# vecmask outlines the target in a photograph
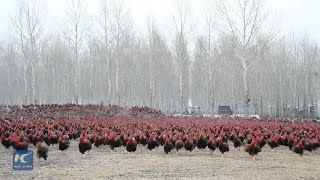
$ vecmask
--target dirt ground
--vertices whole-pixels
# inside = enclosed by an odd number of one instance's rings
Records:
[[[34,169],[31,171],[14,171],[12,168],[12,149],[6,151],[1,144],[0,151],[0,180],[19,179],[50,179],[54,180],[71,179],[194,179],[269,179],[313,179],[317,180],[320,179],[320,150],[315,151],[312,155],[307,151],[301,160],[299,155],[292,152],[286,147],[280,147],[273,151],[267,146],[264,147],[259,155],[259,159],[253,160],[242,148],[239,152],[230,145],[230,151],[222,157],[218,150],[210,157],[210,150],[206,149],[202,151],[195,149],[191,154],[184,150],[179,151],[177,155],[175,150],[167,156],[163,151],[163,146],[150,152],[146,147],[138,146],[138,150],[134,153],[127,153],[124,148],[119,148],[114,151],[110,150],[109,146],[93,147],[89,154],[83,157],[78,150],[78,141],[73,141],[69,149],[64,152],[59,151],[57,146],[49,146],[49,156],[45,165],[43,158],[40,162],[34,154]],[[35,150],[31,144],[31,150]]]

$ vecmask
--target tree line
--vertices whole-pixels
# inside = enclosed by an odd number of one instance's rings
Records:
[[[63,24],[58,32],[51,32],[44,25],[41,9],[36,0],[17,1],[16,13],[10,16],[10,40],[0,43],[0,104],[58,103],[105,104],[114,104],[126,107],[137,106],[147,106],[163,110],[165,112],[183,112],[190,101],[195,105],[199,105],[203,113],[216,113],[218,105],[230,105],[235,113],[250,114],[254,113],[271,116],[294,116],[297,111],[303,111],[306,116],[310,116],[310,107],[317,105],[319,90],[319,52],[318,43],[314,41],[308,33],[300,34],[280,35],[272,20],[272,14],[264,0],[214,1],[204,0],[203,14],[195,24],[191,23],[192,10],[186,1],[173,1],[174,7],[168,27],[172,33],[172,37],[166,36],[153,17],[146,18],[146,36],[139,36],[135,30],[130,12],[124,0],[101,0],[97,8],[98,16],[90,19],[86,11],[86,2],[79,0],[67,1],[68,6]],[[194,28],[200,26],[201,30]]]

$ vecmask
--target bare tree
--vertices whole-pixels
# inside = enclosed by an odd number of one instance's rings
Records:
[[[115,89],[117,100],[117,104],[120,105],[121,96],[120,92],[121,78],[120,60],[122,55],[123,55],[124,46],[127,35],[130,33],[131,29],[131,22],[129,18],[129,13],[128,9],[123,5],[125,5],[123,1],[113,0],[112,0],[110,5],[111,5],[110,17],[111,22],[110,24],[111,30],[111,34],[114,47],[114,57],[113,55],[115,62]]]
[[[199,45],[203,48],[206,69],[205,67],[204,69],[208,77],[207,86],[208,84],[208,105],[211,109],[211,113],[214,113],[215,104],[214,79],[214,73],[217,67],[219,67],[218,61],[219,59],[219,55],[217,45],[219,41],[219,37],[216,28],[217,23],[214,6],[208,2],[205,7],[205,26],[204,26],[206,30],[204,36],[204,40],[203,44]]]
[[[148,51],[149,57],[149,103],[150,107],[154,107],[155,103],[156,89],[155,85],[156,69],[156,58],[158,58],[156,53],[158,47],[159,48],[156,44],[157,42],[158,34],[153,17],[150,17],[148,20],[148,43],[149,53]]]
[[[41,50],[42,44],[43,32],[42,27],[40,9],[36,6],[38,5],[36,0],[24,0],[19,2],[17,5],[17,13],[15,17],[11,17],[11,22],[13,30],[11,35],[16,41],[20,47],[24,58],[26,59],[25,70],[25,94],[24,103],[27,103],[28,90],[28,84],[27,75],[27,71],[30,67],[31,77],[31,102],[35,102],[35,96],[36,92],[35,85],[35,69],[37,68],[37,64],[39,59],[39,51]]]
[[[177,13],[173,18],[174,28],[175,32],[173,44],[173,48],[174,62],[176,69],[176,74],[178,78],[178,82],[179,86],[178,88],[179,98],[179,111],[182,115],[185,104],[186,97],[185,96],[185,92],[188,87],[189,73],[190,69],[190,61],[188,35],[190,34],[191,28],[188,21],[189,21],[188,17],[189,13],[187,6],[182,2],[184,1],[179,1],[177,5]]]
[[[230,31],[226,31],[228,35],[232,37],[237,47],[236,57],[238,58],[241,63],[242,69],[243,84],[244,92],[244,101],[246,105],[245,115],[247,118],[249,107],[250,99],[250,95],[248,77],[249,70],[259,54],[261,54],[261,51],[258,52],[257,49],[264,50],[270,41],[271,37],[274,37],[269,32],[265,39],[261,40],[262,31],[268,12],[266,8],[263,0],[240,0],[235,3],[231,4],[226,4],[230,1],[221,1],[219,5],[220,12],[222,16],[224,25]]]
[[[155,28],[155,23],[153,17],[149,17],[148,22],[148,36],[149,54],[149,105],[150,107],[154,107],[154,101],[156,92],[155,91],[155,65],[155,44],[155,34],[157,30]]]
[[[110,64],[112,56],[111,29],[111,24],[112,26],[110,15],[111,17],[110,10],[110,4],[106,1],[108,0],[101,0],[100,3],[100,14],[99,23],[101,31],[100,35],[101,37],[100,43],[101,41],[100,50],[100,54],[106,66],[105,67],[106,87],[106,95],[107,95],[106,99],[109,104],[110,104],[111,98],[111,91],[112,89],[111,74]]]
[[[317,70],[315,65],[317,60],[318,52],[318,47],[315,43],[311,41],[309,36],[308,34],[304,34],[300,43],[301,49],[301,57],[302,55],[301,62],[298,63],[301,64],[302,68],[300,69],[303,71],[303,75],[299,77],[303,77],[303,81],[301,82],[304,82],[303,88],[304,86],[303,93],[304,91],[303,98],[304,96],[303,108],[304,116],[309,117],[310,117],[310,106],[313,106],[315,101],[314,96],[314,80],[317,76]]]
[[[16,49],[14,45],[15,44],[8,44],[5,55],[4,57],[7,62],[7,96],[8,98],[7,103],[9,104],[13,104],[13,85],[12,85],[15,80],[14,71],[14,67],[16,63],[17,56]]]
[[[83,46],[84,40],[88,31],[90,24],[86,21],[85,9],[83,6],[82,2],[79,0],[72,0],[66,12],[67,20],[66,26],[64,27],[63,34],[65,38],[69,43],[72,48],[73,52],[73,58],[75,70],[74,83],[73,81],[74,89],[74,97],[75,103],[79,103],[79,89],[80,67],[80,53]]]

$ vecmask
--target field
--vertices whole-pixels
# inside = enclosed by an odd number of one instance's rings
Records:
[[[296,154],[282,146],[274,150],[266,146],[259,155],[258,159],[254,160],[242,149],[239,151],[233,148],[230,142],[230,152],[225,153],[224,157],[221,157],[221,153],[216,150],[211,157],[208,149],[201,151],[196,149],[190,153],[184,150],[179,151],[177,155],[175,150],[167,155],[163,152],[163,147],[161,146],[151,152],[140,144],[135,153],[127,153],[124,148],[118,148],[113,151],[107,146],[93,147],[89,154],[82,156],[78,150],[78,141],[73,141],[69,149],[63,152],[59,151],[57,146],[50,146],[46,165],[43,159],[39,160],[34,156],[34,170],[30,171],[12,171],[12,147],[9,151],[0,147],[0,172],[2,179],[51,179],[55,180],[66,179],[320,179],[320,150],[314,151],[312,155],[306,152],[302,159]],[[30,150],[35,150],[33,146]]]
[[[260,120],[253,118],[249,119],[239,118],[220,118],[216,119],[201,117],[167,117],[159,111],[148,108],[131,108],[127,116],[123,116],[123,109],[113,106],[48,105],[44,106],[11,107],[0,111],[0,134],[1,138],[0,153],[0,179],[54,179],[159,179],[269,179],[320,179],[320,123],[310,119],[293,120],[265,118]],[[33,171],[13,171],[13,153],[14,149],[28,149],[34,152]],[[41,148],[48,148],[48,160],[38,159],[36,145]],[[79,151],[78,144],[87,145],[92,144],[92,149],[82,155]],[[228,146],[230,150],[225,152],[222,158],[221,148]],[[170,151],[166,155],[164,147],[170,147]],[[240,149],[235,149],[235,142],[239,142]],[[67,144],[67,149],[63,151],[58,149]],[[129,152],[133,148],[137,147],[135,152]],[[187,151],[188,147],[193,147]],[[178,152],[175,150],[181,148]]]

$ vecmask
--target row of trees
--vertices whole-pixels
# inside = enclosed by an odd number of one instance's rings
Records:
[[[114,104],[128,107],[136,105],[145,105],[170,112],[175,111],[183,112],[190,100],[205,112],[215,113],[218,105],[231,105],[236,112],[247,113],[257,113],[276,116],[293,115],[293,108],[297,107],[307,112],[310,105],[317,104],[319,77],[319,47],[307,34],[284,37],[277,34],[270,24],[269,17],[270,13],[262,0],[241,0],[232,5],[227,1],[220,1],[214,4],[210,1],[205,1],[204,17],[199,17],[203,31],[196,31],[191,24],[191,12],[186,1],[175,1],[176,9],[172,16],[171,37],[165,37],[151,16],[147,19],[146,37],[136,35],[128,8],[124,2],[116,0],[101,0],[98,11],[100,16],[90,20],[86,14],[85,2],[78,0],[71,0],[66,12],[65,21],[59,33],[46,33],[42,20],[42,14],[35,0],[25,0],[18,3],[17,13],[11,17],[11,40],[0,45],[0,104],[57,103],[97,103]],[[195,48],[191,49],[193,43]]]

